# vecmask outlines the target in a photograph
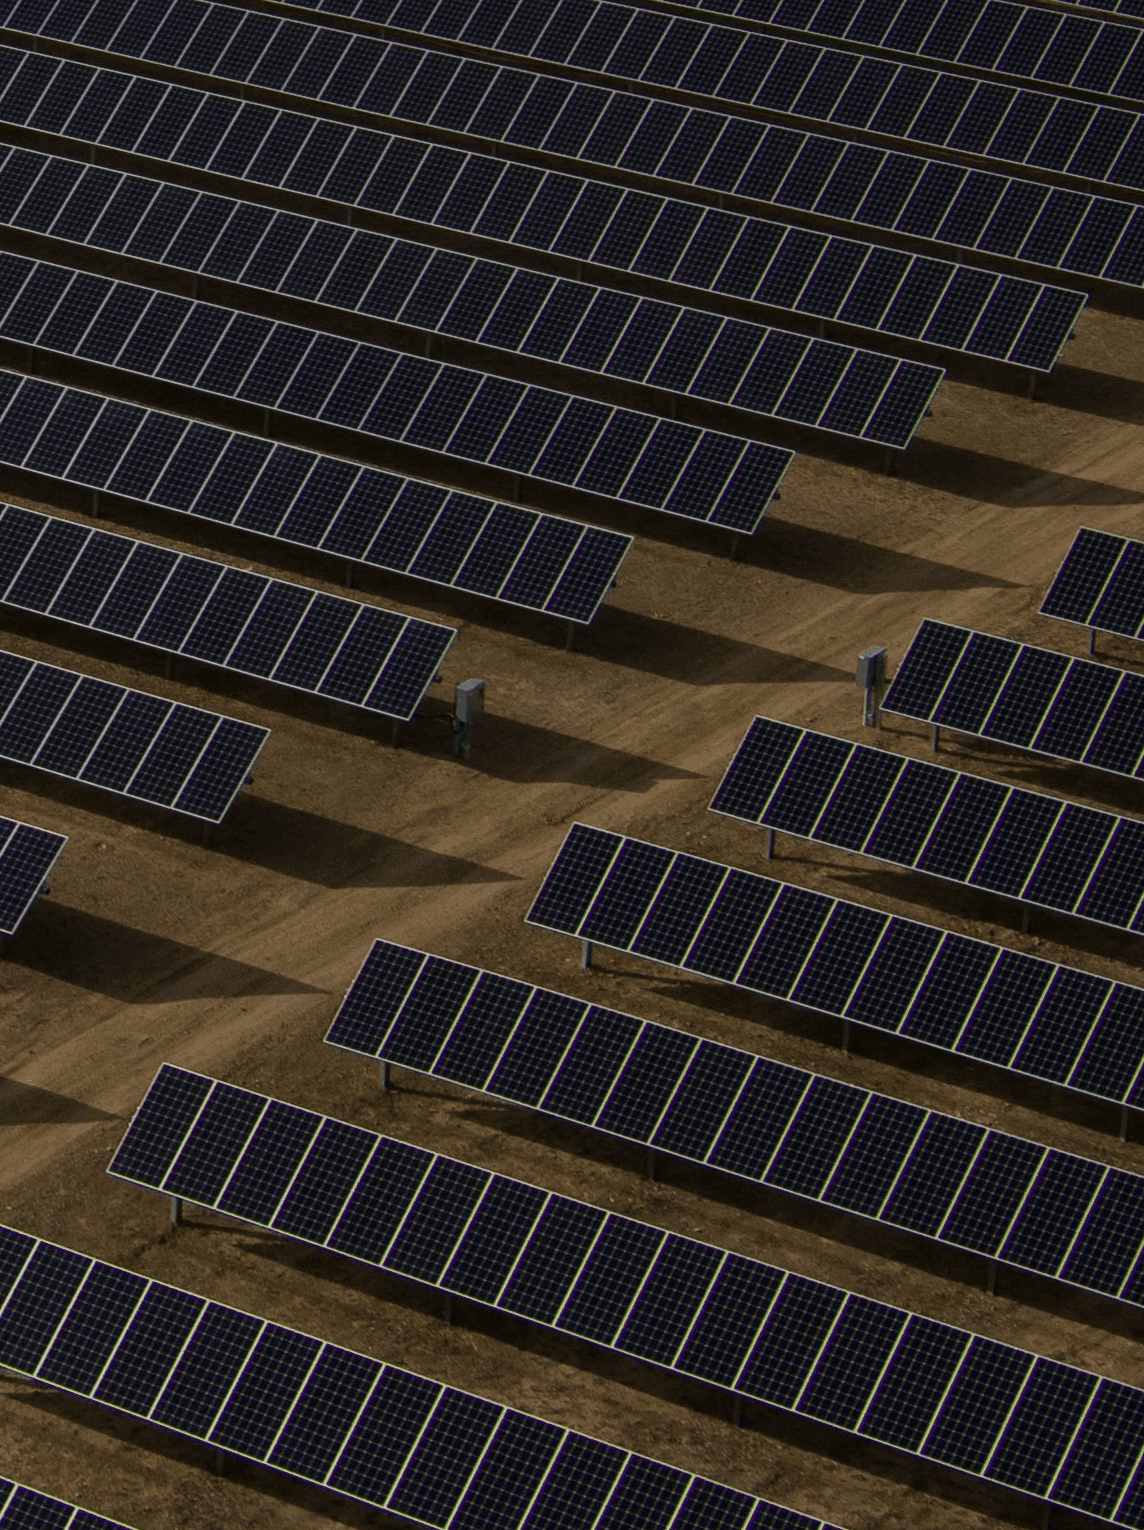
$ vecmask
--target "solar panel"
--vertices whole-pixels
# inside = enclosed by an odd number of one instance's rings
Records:
[[[270,731],[265,728],[0,650],[0,759],[23,764],[211,823],[221,822],[246,780]],[[39,867],[49,853],[53,862],[64,840],[50,835],[51,843],[34,844],[28,855],[37,890],[47,872]]]
[[[360,314],[595,375],[601,374],[676,395],[727,404],[748,411],[898,448],[906,447],[929,407],[944,374],[940,368],[666,302],[640,298],[414,242],[365,235],[365,261],[355,266],[353,292],[338,306]],[[251,342],[240,363],[257,369],[238,396],[260,395],[290,383],[303,346],[300,337],[288,344],[281,331],[261,352]],[[449,433],[477,384],[461,380],[474,375],[448,367],[440,390],[454,401],[450,410],[443,401],[422,433],[433,446]],[[253,212],[260,234],[273,216],[263,209],[215,198],[206,212],[212,226],[221,211],[230,224]],[[176,237],[174,265],[201,270],[218,241],[197,248],[191,261],[177,254],[195,241],[184,220]],[[334,292],[346,254],[330,242],[328,225],[316,225]],[[280,267],[282,232],[266,228],[260,248],[262,269],[268,256]],[[154,182],[138,183],[148,206],[160,188]],[[69,176],[56,204],[61,209],[73,192]],[[81,282],[87,321],[94,297]],[[583,402],[578,412],[603,415],[600,406]],[[420,358],[406,362],[406,372],[426,369]],[[1075,322],[1080,295],[1064,309]],[[293,215],[283,215],[292,239],[297,232]],[[246,320],[259,326],[258,339],[270,323]],[[241,252],[251,254],[248,229]]]
[[[1144,929],[1137,911],[1144,896],[1144,826],[1136,820],[1085,807],[1050,796],[760,717],[752,724],[711,802],[712,811],[1053,910],[1126,930]]]
[[[481,154],[283,111],[172,85],[159,87],[121,73],[0,48],[0,119],[56,134],[74,143],[103,143],[167,166],[189,162],[245,182],[297,191],[336,204],[545,249],[599,265],[652,271],[694,209],[690,204],[647,194],[647,174],[661,181],[930,240],[989,256],[1000,254],[1067,273],[1138,287],[1144,282],[1144,209],[1124,202],[761,123],[706,116],[704,132],[684,134],[642,170],[638,191]],[[964,276],[926,321],[922,278],[911,284],[911,301],[920,304],[918,334],[931,343],[972,344],[1019,364],[1047,349],[1061,296],[1029,284],[1013,286],[975,325],[973,299],[981,278]],[[672,281],[736,292],[746,285],[772,225],[710,208],[671,273]],[[180,216],[174,187],[132,252],[142,255],[162,240],[163,220]],[[562,157],[574,171],[610,160],[587,144]],[[838,312],[845,323],[858,322],[882,290],[876,281],[861,303]],[[158,123],[184,124],[194,118],[195,137],[173,143]],[[65,87],[82,91],[82,109],[57,111],[55,101]],[[881,264],[868,275],[893,282]],[[560,143],[550,133],[545,152],[555,154]],[[352,289],[354,266],[347,265],[341,275]],[[111,238],[120,207],[101,233]],[[245,249],[238,232],[226,250]],[[141,125],[132,115],[136,102],[146,120]]]
[[[49,1496],[4,1478],[0,1478],[0,1530],[129,1530],[123,1524]]]
[[[110,1173],[193,1201],[460,1296],[860,1435],[885,1440],[918,1455],[957,1464],[941,1428],[956,1408],[988,1407],[993,1400],[975,1373],[974,1354],[988,1353],[1019,1378],[1010,1407],[983,1441],[978,1474],[1057,1501],[1114,1516],[1144,1454],[1144,1393],[823,1283],[589,1205],[182,1069],[162,1067],[112,1161]],[[1109,1444],[1093,1449],[1110,1402],[1131,1393],[1135,1406],[1122,1409],[1114,1459],[1097,1466]],[[917,1369],[919,1347],[947,1357],[942,1372],[920,1387],[902,1384]],[[1044,1458],[1034,1472],[1018,1444],[1031,1436],[1045,1441]],[[1063,1390],[1070,1399],[1068,1428],[1062,1431],[1054,1402]],[[1056,1399],[1043,1387],[1051,1373]]]
[[[0,1361],[6,1369],[269,1467],[420,1524],[531,1530],[588,1520],[606,1530],[652,1524],[665,1530],[831,1530],[823,1522],[316,1338],[12,1229],[0,1227]]]
[[[292,546],[302,546],[582,624],[590,623],[615,580],[634,539],[630,536],[449,489],[425,481],[290,447],[91,393],[0,371],[0,461],[219,524],[231,525]],[[36,438],[14,429],[15,421],[38,415],[46,422]],[[78,435],[63,428],[78,421]]]
[[[1144,636],[1144,543],[1121,535],[1085,528],[1080,528],[1040,608],[1039,613],[1090,628],[1132,638]]]
[[[457,633],[454,629],[276,579],[0,502],[0,604],[47,615],[96,632],[108,632],[157,648],[403,720],[412,718]]]
[[[861,1025],[1133,1108],[1144,1107],[1144,990],[771,878],[577,823],[562,845],[527,921],[542,927],[593,942]],[[635,880],[636,867],[647,867],[646,878]]]
[[[388,316],[470,339],[492,324],[501,336],[513,286],[536,314],[516,344],[527,354],[551,355],[553,345],[569,344],[569,327],[589,325],[589,304],[613,325],[625,321],[631,336],[649,304],[629,305],[596,287],[513,268],[288,212],[254,208],[251,204],[16,148],[0,147],[0,205],[8,223],[97,248],[144,254],[154,261],[353,311]],[[889,337],[924,338],[938,346],[1049,372],[1075,327],[1086,300],[1082,293],[783,224],[669,201],[644,233],[646,195],[583,182],[580,202],[605,193],[587,238],[615,268],[650,274],[695,289],[731,294],[817,319],[836,319]],[[681,309],[674,333],[690,327],[709,357],[729,322]],[[674,346],[664,340],[653,369],[686,392],[686,371],[666,365]],[[525,218],[503,241],[530,252],[536,221]],[[1017,329],[994,321],[1010,310],[1031,317]],[[624,226],[635,226],[636,238],[621,240]]]
[[[0,937],[14,934],[44,887],[46,879],[67,843],[67,837],[47,830],[0,817]]]
[[[1083,0],[1083,8],[1080,0],[1061,0],[1076,9],[1089,9],[1114,12],[1120,15],[1136,18],[1144,16],[1144,5],[1141,0]]]
[[[1144,1304],[1144,1178],[1007,1134],[510,978],[378,940],[362,966],[325,1039],[334,1046],[456,1084],[877,1222],[1130,1303]],[[583,876],[578,880],[566,856],[530,911],[530,922],[553,927],[547,911],[556,892],[576,900],[595,874],[602,847],[581,839]],[[707,958],[691,962],[691,970],[711,972],[719,940],[725,950],[740,932],[727,921],[707,932]],[[746,903],[761,881],[735,872],[741,926],[755,918]],[[1052,1227],[1044,1226],[1047,1201],[1052,1205]]]
[[[463,132],[650,172],[679,139],[708,148],[716,130],[758,126],[696,107],[558,77],[285,19],[270,19],[263,47],[245,48],[236,39],[249,14],[235,7],[184,0],[133,11],[130,21],[108,0],[88,19],[84,8],[58,4],[52,21],[29,15],[23,0],[0,4],[0,24],[15,32],[75,42],[113,54],[280,92],[294,99],[352,108],[400,121],[429,122]],[[769,36],[714,27],[708,35],[725,37],[734,50],[729,61],[709,54],[700,96],[851,130],[857,129],[1113,186],[1144,188],[1144,122],[1136,112],[1037,91]],[[622,40],[604,56],[609,77],[662,84],[656,59],[625,48]],[[249,158],[261,147],[270,123],[266,108],[255,105],[260,127],[244,147]],[[528,50],[511,46],[507,28],[496,43],[500,51],[528,57]]]
[[[18,256],[0,254],[0,336],[134,374],[458,458],[746,533],[756,530],[794,455],[793,451],[374,345]]]
[[[1144,41],[1135,27],[1089,21],[1008,0],[906,0],[887,6],[865,7],[857,0],[691,0],[686,8],[756,23],[776,23],[785,29],[962,65],[977,72],[989,71],[1134,100],[1144,99]],[[555,16],[545,0],[521,0],[514,6],[483,0],[410,6],[391,0],[299,0],[308,9],[411,30],[417,34],[477,43],[484,48],[526,53],[530,58],[608,71],[618,61],[647,82],[703,94],[714,77],[728,92],[750,59],[764,66],[774,52],[770,36],[753,47],[725,26],[701,26],[685,17],[664,16],[599,0],[589,0],[571,14]]]
[[[1144,678],[1088,659],[1073,658],[1038,647],[927,619],[920,625],[881,705],[885,711],[1080,763],[1129,777],[1144,774]]]

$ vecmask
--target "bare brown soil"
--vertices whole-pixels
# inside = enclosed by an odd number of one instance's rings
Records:
[[[661,516],[616,517],[639,535],[617,592],[571,654],[555,624],[395,579],[367,577],[366,597],[460,625],[432,711],[469,675],[489,681],[471,767],[454,759],[440,722],[415,721],[392,749],[388,725],[187,663],[165,680],[159,655],[4,613],[4,645],[269,725],[273,731],[255,778],[208,849],[192,826],[15,768],[0,767],[3,811],[71,836],[50,888],[0,962],[0,1220],[860,1530],[964,1530],[1041,1522],[1035,1505],[759,1407],[735,1430],[724,1397],[648,1368],[461,1303],[449,1328],[433,1295],[200,1211],[167,1237],[165,1201],[104,1174],[112,1150],[159,1063],[172,1060],[1141,1385],[1144,1316],[1010,1271],[988,1297],[982,1263],[675,1163],[651,1184],[634,1149],[405,1074],[381,1097],[374,1067],[321,1044],[340,998],[375,936],[419,945],[1140,1171],[1144,1143],[1119,1144],[1112,1110],[905,1044],[862,1035],[852,1056],[841,1053],[836,1023],[602,951],[586,973],[574,943],[525,927],[522,918],[568,825],[578,819],[759,869],[763,837],[706,811],[714,785],[756,711],[858,737],[861,696],[853,681],[856,652],[878,640],[898,659],[922,616],[944,618],[1082,653],[1084,633],[1035,614],[1045,587],[1079,524],[1140,534],[1144,478],[1144,322],[1094,309],[1038,403],[1027,400],[1022,379],[971,367],[943,387],[935,416],[891,478],[855,449],[801,454],[774,513],[737,563],[715,536]],[[243,1463],[218,1478],[210,1451],[26,1382],[0,1380],[0,1471],[144,1529],[382,1524],[384,1517]],[[1140,942],[1067,919],[1037,916],[1027,937],[1005,902],[785,838],[775,869],[785,878],[1131,981],[1139,981]],[[1142,787],[949,735],[946,762],[1133,814],[1144,812]],[[336,589],[340,568],[142,511],[125,529]],[[891,720],[881,742],[909,753],[929,751],[921,728]],[[1105,640],[1108,661],[1140,666],[1144,651]]]

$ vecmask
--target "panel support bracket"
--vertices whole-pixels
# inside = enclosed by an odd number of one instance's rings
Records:
[[[941,732],[940,725],[932,724],[931,748],[932,752],[936,753],[940,751]]]
[[[1096,629],[1090,627],[1088,630],[1088,651],[1089,655],[1096,655]]]
[[[379,1078],[380,1088],[382,1092],[389,1092],[391,1088],[390,1069],[390,1065],[388,1061],[380,1061]]]
[[[656,1151],[652,1148],[647,1149],[646,1172],[646,1176],[649,1181],[654,1182],[658,1181],[658,1163]]]
[[[582,943],[581,964],[584,969],[590,968],[592,964],[592,944],[589,940],[585,939]]]
[[[569,652],[573,651],[576,629],[576,624],[570,620],[566,624],[566,635],[565,650]]]
[[[446,1294],[444,1301],[444,1320],[447,1325],[452,1326],[454,1322],[454,1299],[452,1294]]]
[[[774,854],[774,841],[775,831],[771,828],[767,828],[765,833],[764,850],[764,856],[768,859],[772,859]]]
[[[987,1275],[985,1289],[987,1294],[992,1295],[996,1295],[997,1262],[994,1258],[988,1261]]]
[[[183,1202],[181,1198],[172,1195],[169,1198],[169,1224],[172,1229],[176,1228],[182,1221],[183,1217]]]
[[[742,1398],[737,1395],[733,1398],[732,1409],[732,1423],[734,1427],[738,1428],[742,1427],[743,1409]]]
[[[1129,1107],[1126,1105],[1122,1105],[1120,1115],[1120,1142],[1127,1142],[1130,1122]]]
[[[1021,903],[1022,923],[1022,932],[1028,934],[1030,930],[1031,918],[1031,911],[1030,906],[1026,903]]]
[[[849,1056],[851,1049],[851,1023],[849,1019],[843,1018],[842,1045],[842,1049],[845,1054]]]

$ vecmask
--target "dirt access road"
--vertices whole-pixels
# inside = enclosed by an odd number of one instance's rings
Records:
[[[1144,493],[1144,321],[1093,309],[1039,402],[1026,399],[1023,379],[971,367],[944,385],[933,417],[892,478],[855,447],[799,456],[775,511],[737,563],[708,532],[652,514],[616,519],[639,537],[617,591],[572,653],[554,623],[371,575],[366,597],[460,626],[432,711],[469,675],[489,681],[471,767],[454,759],[440,722],[416,721],[393,750],[387,726],[340,715],[334,707],[187,664],[166,681],[159,655],[4,613],[4,645],[268,724],[274,732],[249,787],[208,849],[193,829],[17,768],[0,768],[4,811],[71,836],[50,888],[0,962],[0,1219],[857,1529],[952,1530],[1040,1522],[1034,1505],[757,1407],[739,1430],[714,1392],[463,1304],[449,1328],[433,1295],[195,1210],[171,1238],[161,1198],[108,1179],[104,1169],[131,1113],[161,1061],[177,1062],[1142,1385],[1141,1317],[1010,1272],[987,1297],[980,1264],[671,1162],[652,1185],[636,1151],[403,1073],[381,1097],[372,1066],[321,1045],[327,1023],[375,936],[419,945],[1142,1171],[1144,1143],[1118,1143],[1114,1113],[989,1070],[868,1035],[845,1057],[835,1023],[606,953],[585,973],[575,943],[526,928],[522,918],[569,824],[578,819],[758,869],[763,836],[707,813],[713,787],[756,711],[858,738],[857,651],[884,641],[894,662],[927,614],[1081,653],[1084,633],[1035,615],[1045,587],[1079,524],[1139,534]],[[211,1451],[11,1378],[0,1382],[0,1471],[144,1529],[381,1524],[384,1517],[242,1463],[215,1477]],[[1141,944],[1076,922],[1038,915],[1027,937],[1004,902],[786,839],[775,869],[785,878],[1137,982]],[[1131,813],[1144,812],[1144,788],[950,736],[945,761]],[[208,546],[246,564],[336,590],[341,569],[222,533]],[[178,547],[207,548],[203,528],[144,512],[128,529]],[[891,720],[885,747],[925,754],[923,729]],[[1109,661],[1140,666],[1144,651],[1106,641]]]

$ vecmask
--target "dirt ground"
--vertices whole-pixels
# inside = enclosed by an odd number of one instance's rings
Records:
[[[3,645],[263,723],[273,730],[254,779],[208,848],[194,826],[14,767],[0,767],[2,811],[71,836],[50,887],[0,961],[0,1220],[859,1530],[961,1530],[1041,1523],[1037,1505],[759,1406],[735,1429],[725,1396],[463,1302],[448,1328],[438,1298],[413,1286],[195,1210],[171,1237],[163,1198],[108,1178],[104,1169],[132,1111],[162,1061],[182,1064],[1141,1385],[1144,1314],[1009,1271],[987,1296],[982,1262],[667,1160],[652,1184],[635,1149],[400,1072],[382,1097],[373,1066],[321,1044],[339,1001],[375,936],[417,945],[1143,1172],[1144,1140],[1120,1144],[1111,1108],[868,1033],[844,1056],[837,1023],[603,951],[585,972],[575,943],[525,927],[522,918],[569,824],[577,819],[758,870],[763,836],[706,811],[713,788],[756,712],[861,737],[857,651],[883,641],[895,662],[924,615],[1083,653],[1084,632],[1036,615],[1045,588],[1079,524],[1140,535],[1144,477],[1144,320],[1092,308],[1039,401],[1026,398],[1024,376],[970,366],[944,384],[934,417],[891,477],[857,447],[803,451],[761,533],[731,562],[724,537],[650,513],[615,517],[638,536],[617,591],[571,653],[557,624],[395,578],[365,575],[365,597],[461,628],[427,711],[441,714],[457,680],[481,675],[489,686],[470,766],[453,758],[440,722],[416,720],[393,749],[387,724],[186,662],[167,681],[158,654],[3,612]],[[0,1472],[147,1530],[383,1524],[384,1516],[241,1462],[218,1478],[212,1451],[30,1383],[0,1380]],[[1138,939],[1040,914],[1028,936],[1004,901],[784,838],[774,870],[788,879],[1123,979],[1140,981]],[[1144,787],[947,734],[945,762],[1136,815],[1144,811]],[[336,590],[340,566],[142,510],[121,528]],[[891,719],[880,742],[911,754],[929,752],[921,727]],[[1144,649],[1103,640],[1102,658],[1140,667]],[[30,499],[9,479],[0,494],[76,514],[67,500]]]

